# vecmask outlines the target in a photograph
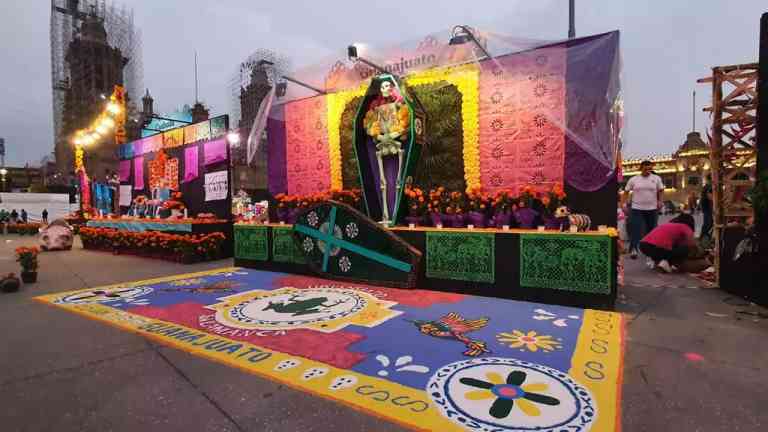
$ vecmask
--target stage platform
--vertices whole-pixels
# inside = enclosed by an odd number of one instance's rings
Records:
[[[555,231],[482,229],[466,229],[419,227],[414,228],[396,227],[389,230],[420,251],[422,255],[416,284],[417,288],[448,292],[593,308],[612,309],[617,295],[617,249],[616,238],[601,232],[563,233]],[[292,224],[234,224],[235,264],[242,267],[305,275],[314,274],[304,261],[304,257],[294,240]]]
[[[109,252],[117,254],[130,254],[149,258],[169,260],[190,263],[233,257],[233,240],[232,223],[225,220],[218,219],[209,221],[197,219],[178,220],[146,219],[92,219],[85,222],[86,236],[80,231],[84,249]],[[197,246],[193,241],[204,242],[214,242],[205,239],[216,233],[220,233],[224,235],[219,252],[212,255],[195,253]],[[184,244],[176,245],[174,250],[173,242],[181,242],[177,239],[149,238],[156,240],[145,246],[137,246],[143,239],[138,237],[143,233],[159,233],[187,237],[191,237],[191,241]],[[95,232],[87,233],[88,228],[95,230],[107,230],[106,234],[102,235]],[[116,233],[124,236],[115,236]],[[152,247],[158,248],[153,251]]]

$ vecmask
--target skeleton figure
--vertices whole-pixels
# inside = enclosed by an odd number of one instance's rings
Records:
[[[403,167],[403,160],[404,152],[401,140],[407,137],[410,118],[409,110],[393,81],[386,79],[381,81],[380,88],[380,95],[372,101],[364,118],[364,123],[367,134],[373,138],[376,145],[376,155],[379,171],[382,209],[382,223],[388,223],[390,218],[389,200],[390,186],[387,181],[385,167],[393,163],[397,163],[397,169],[395,197],[399,196],[402,188],[401,176]]]

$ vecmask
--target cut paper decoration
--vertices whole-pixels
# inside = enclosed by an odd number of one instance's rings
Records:
[[[134,159],[134,189],[139,190],[144,189],[144,160],[143,155]]]
[[[144,153],[144,140],[138,140],[132,143],[132,156],[142,156]]]
[[[127,207],[131,205],[132,199],[132,189],[131,185],[120,185],[119,192],[119,206],[123,207]]]
[[[216,140],[207,142],[204,145],[204,165],[206,166],[225,161],[227,160],[227,143],[225,138],[221,138]]]
[[[328,148],[327,113],[327,104],[324,95],[287,103],[285,108],[287,143],[287,193],[303,195],[329,190],[331,186],[330,173],[330,158]]]
[[[153,190],[159,188],[161,180],[165,180],[167,174],[165,174],[167,158],[165,153],[161,151],[156,154],[155,159],[148,163],[149,173],[149,187]]]
[[[210,123],[209,121],[205,121],[195,124],[189,125],[183,128],[184,144],[188,144],[210,139],[211,135]]]
[[[130,178],[131,162],[130,160],[122,160],[124,161],[120,161],[119,168],[119,179],[121,182],[125,182],[129,181]]]
[[[163,138],[162,134],[158,134],[142,139],[143,145],[143,154],[151,153],[160,151],[163,147]]]
[[[226,171],[221,171],[205,174],[205,201],[210,201],[226,199],[228,192],[228,172]]]
[[[173,158],[167,160],[165,168],[165,176],[167,187],[173,190],[179,190],[179,162],[178,158]]]
[[[194,180],[198,178],[198,147],[199,146],[195,145],[190,147],[185,148],[184,155],[185,158],[184,163],[184,175],[183,182],[189,182]]]
[[[565,141],[564,125],[565,117],[565,82],[566,60],[565,49],[561,47],[552,47],[499,57],[497,62],[482,62],[480,84],[479,129],[481,181],[486,190],[493,192],[503,189],[518,190],[520,186],[530,185],[540,192],[546,190],[557,184],[562,184],[564,173]]]
[[[183,145],[184,139],[184,128],[177,128],[175,129],[169,130],[162,133],[162,148],[174,148]]]

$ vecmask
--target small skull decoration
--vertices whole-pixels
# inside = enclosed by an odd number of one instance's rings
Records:
[[[45,227],[40,229],[40,243],[41,249],[45,251],[60,250],[71,250],[73,242],[73,232],[71,227],[62,219],[57,219]]]

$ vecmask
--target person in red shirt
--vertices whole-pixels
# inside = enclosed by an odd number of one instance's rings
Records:
[[[653,260],[654,264],[663,270],[668,273],[673,271],[675,267],[687,258],[692,247],[696,246],[694,235],[695,229],[695,219],[689,214],[681,214],[673,219],[669,222],[654,229],[641,240],[640,245],[640,249],[645,255]]]

